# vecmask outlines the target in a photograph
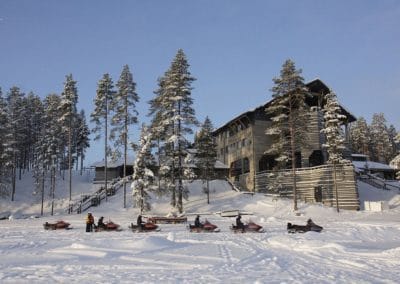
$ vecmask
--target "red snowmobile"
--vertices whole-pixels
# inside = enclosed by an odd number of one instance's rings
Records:
[[[108,231],[121,231],[120,225],[117,224],[111,221],[104,223],[104,225],[102,226],[96,226],[95,231],[95,232]]]
[[[306,225],[299,225],[288,223],[287,224],[287,229],[288,233],[304,233],[309,231],[320,232],[322,231],[323,227],[320,226],[316,224],[310,219],[309,218]]]
[[[240,233],[251,232],[260,233],[264,232],[264,231],[263,227],[251,221],[250,220],[247,224],[242,227],[238,227],[238,226],[231,224],[233,225],[229,228],[235,233]]]
[[[215,225],[211,223],[207,220],[199,226],[197,226],[189,224],[189,228],[190,232],[198,232],[196,233],[203,232],[220,232],[220,229]]]
[[[49,230],[64,229],[72,229],[68,227],[71,226],[69,225],[71,224],[61,220],[54,223],[49,223],[47,222],[43,224],[45,230]]]
[[[160,230],[159,226],[151,222],[148,222],[141,225],[134,225],[132,222],[131,225],[128,227],[134,232],[147,232],[156,231],[160,231]]]

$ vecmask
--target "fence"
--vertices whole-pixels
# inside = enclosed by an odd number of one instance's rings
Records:
[[[123,180],[113,180],[111,184],[107,187],[107,194],[104,187],[101,187],[100,189],[93,193],[89,195],[83,195],[80,200],[74,203],[70,204],[67,210],[69,214],[75,213],[79,214],[85,211],[91,207],[100,205],[101,201],[106,198],[106,193],[108,197],[109,196],[113,195],[121,188],[123,184]]]
[[[308,202],[320,202],[329,206],[336,207],[336,191],[334,181],[334,170],[332,165],[325,165],[321,166],[296,169],[296,191],[298,199]],[[339,209],[359,210],[360,207],[354,169],[352,163],[336,165],[336,181]],[[255,179],[255,191],[292,198],[293,196],[293,179],[292,170],[285,170],[281,171],[267,171],[256,174]]]

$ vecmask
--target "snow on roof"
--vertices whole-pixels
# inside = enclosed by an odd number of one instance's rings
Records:
[[[386,164],[376,162],[366,161],[354,161],[352,162],[355,167],[359,169],[363,169],[380,170],[393,171],[394,169],[390,166]]]
[[[109,160],[107,162],[107,168],[115,168],[119,166],[123,166],[124,162],[124,159],[122,158],[119,159],[115,161]],[[105,163],[103,159],[102,161],[98,161],[92,164],[91,166],[94,167],[104,167]],[[133,165],[134,161],[134,157],[130,156],[128,156],[127,159],[127,165]]]
[[[229,169],[229,167],[230,166],[226,165],[220,161],[218,160],[216,160],[214,167],[214,168],[219,169]]]

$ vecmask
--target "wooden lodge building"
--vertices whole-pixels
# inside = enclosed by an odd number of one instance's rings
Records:
[[[267,181],[260,182],[259,174],[272,170],[275,165],[274,156],[266,155],[265,152],[271,144],[270,138],[265,133],[271,121],[265,110],[271,104],[272,100],[252,110],[243,113],[232,119],[222,126],[213,132],[217,145],[217,159],[229,166],[229,179],[243,190],[256,191],[264,191],[266,186]],[[310,95],[306,99],[306,103],[308,107],[309,122],[308,126],[309,140],[308,146],[297,149],[296,154],[296,162],[297,168],[308,168],[326,164],[327,154],[322,145],[326,139],[320,131],[324,127],[323,112],[325,102],[323,96],[331,91],[320,79],[316,79],[306,84]],[[349,137],[348,125],[357,119],[343,107],[341,107],[342,114],[346,116],[344,123],[346,141]],[[314,198],[314,192],[303,193],[303,197],[307,195]],[[357,204],[358,200],[357,189],[352,186],[356,194]],[[350,151],[346,154],[350,157]],[[260,186],[261,183],[265,185]]]

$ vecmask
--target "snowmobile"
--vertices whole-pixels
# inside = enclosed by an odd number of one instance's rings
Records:
[[[220,229],[215,225],[211,223],[207,220],[203,223],[198,227],[197,227],[194,225],[189,224],[189,226],[188,227],[190,232],[198,232],[196,233],[203,232],[220,232]]]
[[[229,228],[234,232],[236,233],[254,232],[260,233],[264,232],[264,231],[263,227],[251,221],[242,227],[242,228],[232,224],[233,225]]]
[[[138,225],[134,225],[132,222],[131,225],[128,227],[134,232],[147,232],[156,231],[160,231],[160,230],[159,226],[151,222],[146,222],[148,223],[144,223],[142,226]]]
[[[117,224],[111,221],[104,223],[104,226],[96,226],[95,228],[95,232],[108,231],[121,231],[120,225]]]
[[[45,230],[49,230],[64,229],[72,229],[68,227],[71,226],[69,225],[71,224],[61,220],[54,223],[49,223],[47,222],[43,224]]]
[[[304,233],[309,231],[320,232],[322,231],[323,227],[320,226],[316,224],[310,219],[309,218],[306,225],[297,225],[289,223],[287,225],[287,229],[288,233]]]

